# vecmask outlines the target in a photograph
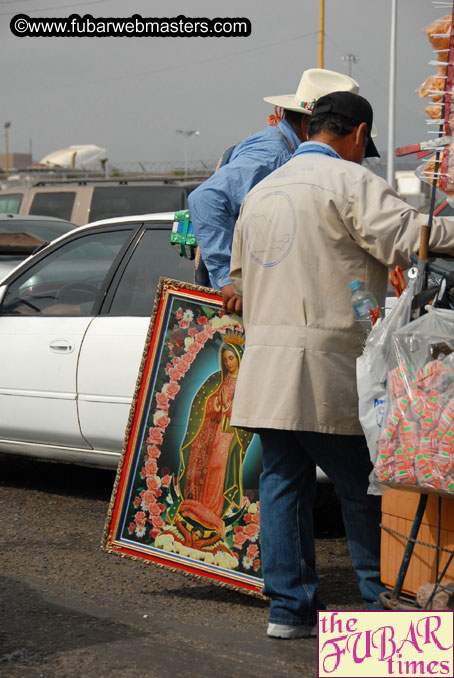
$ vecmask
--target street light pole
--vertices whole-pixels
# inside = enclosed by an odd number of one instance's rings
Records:
[[[394,189],[395,185],[394,155],[395,149],[395,101],[396,79],[396,46],[397,24],[397,0],[392,0],[391,13],[390,50],[389,87],[388,131],[387,160],[387,181]]]
[[[183,135],[184,141],[184,153],[185,157],[184,164],[184,176],[187,177],[188,171],[188,143],[189,137],[194,136],[199,136],[200,132],[197,130],[176,130],[176,133]]]
[[[9,158],[8,137],[8,130],[11,124],[10,122],[6,122],[4,125],[5,133],[5,178],[8,178],[9,168]]]
[[[349,77],[351,77],[352,69],[352,64],[356,64],[359,60],[359,57],[356,55],[350,53],[343,56],[342,55],[342,60],[343,62],[348,64],[348,73]]]

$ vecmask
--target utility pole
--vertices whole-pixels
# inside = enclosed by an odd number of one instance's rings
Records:
[[[324,68],[324,12],[325,0],[320,0],[320,8],[319,27],[318,50],[318,68]]]
[[[199,136],[200,132],[197,130],[182,130],[180,129],[175,131],[177,132],[175,133],[183,135],[185,144],[184,147],[185,156],[184,167],[184,176],[187,177],[188,171],[188,141],[189,137],[194,136]]]

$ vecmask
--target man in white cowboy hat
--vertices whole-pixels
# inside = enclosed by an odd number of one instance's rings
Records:
[[[314,68],[303,72],[296,94],[265,97],[265,101],[275,105],[276,114],[268,117],[269,126],[244,140],[234,148],[225,164],[189,196],[188,205],[201,255],[202,268],[206,267],[209,279],[200,274],[200,267],[196,273],[196,282],[222,290],[224,307],[231,311],[241,312],[241,298],[234,291],[229,278],[230,259],[234,228],[242,202],[247,193],[262,179],[289,160],[301,142],[307,140],[307,125],[314,103],[319,97],[334,91],[347,91],[358,93],[359,83],[346,75],[329,70]],[[283,114],[279,116],[278,107],[284,109]]]
[[[271,599],[268,635],[277,639],[316,636],[317,610],[325,609],[319,591],[313,534],[312,507],[316,486],[316,463],[333,482],[341,504],[349,549],[364,603],[370,609],[385,589],[380,581],[380,498],[367,494],[372,464],[359,420],[356,381],[356,358],[362,353],[364,331],[353,318],[349,282],[358,278],[382,305],[385,298],[389,267],[409,268],[411,255],[419,246],[421,228],[428,218],[404,202],[388,183],[360,164],[365,157],[379,156],[372,138],[373,110],[368,101],[356,93],[333,92],[318,99],[308,125],[309,142],[302,143],[290,161],[264,179],[244,200],[234,234],[230,271],[232,283],[244,300],[243,318],[246,340],[235,392],[230,425],[258,432],[262,446],[263,472],[260,477],[261,562],[265,585],[263,593]],[[434,218],[429,249],[438,254],[454,252],[454,233],[448,219]]]

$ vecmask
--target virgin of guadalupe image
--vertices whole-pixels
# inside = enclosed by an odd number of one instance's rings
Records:
[[[196,393],[191,406],[187,428],[180,450],[180,466],[176,483],[171,483],[172,504],[167,511],[167,518],[172,527],[162,532],[171,533],[176,541],[185,546],[201,551],[217,552],[222,551],[233,555],[224,540],[226,528],[239,520],[243,513],[242,463],[254,433],[230,426],[230,419],[237,378],[244,348],[244,335],[232,332],[224,335],[224,341],[220,348],[220,370],[210,375]]]

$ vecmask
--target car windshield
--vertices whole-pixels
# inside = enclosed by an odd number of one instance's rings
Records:
[[[49,242],[75,227],[71,222],[64,222],[40,220],[16,219],[10,219],[6,218],[0,220],[0,234],[25,233],[39,239],[39,240]]]

